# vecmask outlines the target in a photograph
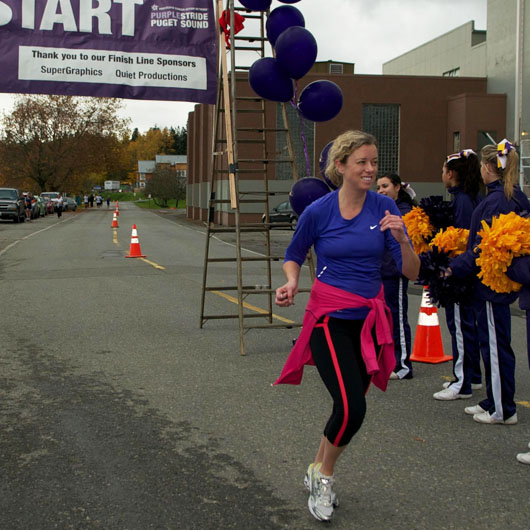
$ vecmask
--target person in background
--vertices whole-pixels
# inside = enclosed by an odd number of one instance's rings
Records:
[[[453,381],[444,384],[444,388],[433,394],[434,399],[444,401],[471,398],[473,389],[478,389],[482,387],[481,380],[480,355],[476,317],[476,309],[472,303],[449,304],[445,308],[447,325],[451,336],[452,344],[453,368]],[[448,156],[442,167],[442,182],[452,197],[452,204],[454,216],[454,228],[470,229],[472,213],[481,200],[480,191],[482,180],[479,160],[476,153],[470,149],[466,149]],[[477,304],[484,304],[481,300]]]
[[[487,145],[482,149],[481,174],[487,189],[487,194],[474,210],[472,215],[467,248],[464,253],[452,259],[446,274],[461,278],[474,279],[476,298],[484,302],[478,306],[477,313],[479,344],[484,363],[487,392],[487,397],[478,404],[464,409],[466,414],[472,415],[475,421],[484,424],[497,424],[512,425],[518,422],[514,398],[515,390],[515,357],[511,344],[511,321],[510,304],[516,300],[518,293],[497,293],[482,283],[477,276],[478,268],[475,262],[477,255],[475,248],[480,242],[477,234],[480,230],[482,221],[490,223],[493,216],[512,212],[519,213],[530,210],[530,202],[517,184],[519,176],[519,157],[513,145],[507,139],[496,145]]]
[[[88,208],[89,204],[89,198],[87,194],[85,194],[83,198],[84,207],[85,209]]]
[[[100,208],[102,206],[103,200],[102,196],[99,194],[97,194],[96,197],[96,204],[97,208]]]
[[[56,205],[56,210],[58,218],[59,218],[63,215],[62,214],[64,203],[64,201],[61,193],[58,194],[58,199]]]
[[[24,199],[24,205],[26,217],[26,221],[31,221],[32,207],[32,199],[31,192],[30,194],[29,192],[25,194]]]
[[[110,204],[111,201],[110,196],[107,196],[106,198],[107,208],[109,208]]]
[[[396,264],[390,251],[386,250],[384,254],[381,269],[385,298],[386,302],[392,313],[394,346],[395,350],[396,365],[389,379],[411,379],[413,375],[412,364],[410,360],[411,350],[411,330],[408,320],[408,279],[402,275]],[[376,181],[377,192],[394,200],[402,216],[411,211],[416,194],[408,184],[403,183],[398,174],[389,173],[378,177]]]
[[[395,365],[390,312],[385,303],[381,278],[381,265],[385,249],[390,249],[401,272],[410,279],[416,279],[419,269],[419,258],[414,252],[395,202],[370,190],[377,173],[378,153],[375,137],[361,131],[349,131],[337,136],[329,151],[326,175],[339,188],[309,205],[301,215],[291,242],[287,249],[283,268],[288,281],[276,290],[276,305],[283,307],[292,305],[297,294],[300,270],[310,248],[314,245],[317,258],[317,274],[306,309],[302,329],[276,384],[300,384],[304,364],[315,364],[321,378],[333,400],[332,412],[325,426],[316,455],[306,472],[304,483],[309,490],[308,506],[311,514],[318,520],[329,521],[338,502],[333,486],[335,463],[363,422],[366,410],[365,394],[371,382],[383,390],[387,388],[388,378]],[[372,334],[375,330],[381,353],[376,355]]]

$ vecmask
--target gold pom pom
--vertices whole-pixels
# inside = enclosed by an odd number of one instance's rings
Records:
[[[506,272],[514,257],[530,254],[530,219],[521,217],[512,211],[508,214],[502,214],[492,219],[491,228],[486,222],[482,220],[482,228],[477,235],[482,239],[477,247],[480,254],[475,263],[481,268],[478,276],[484,284],[496,292],[507,293],[519,291],[522,285],[509,279]]]
[[[469,230],[461,228],[456,228],[451,226],[444,230],[440,230],[434,237],[429,244],[429,248],[437,247],[440,252],[446,252],[452,258],[463,253],[466,249],[469,234]]]
[[[413,245],[414,250],[416,254],[420,254],[429,250],[428,240],[432,235],[435,229],[433,225],[431,224],[428,216],[422,208],[414,206],[411,211],[403,216],[403,220],[409,236]]]

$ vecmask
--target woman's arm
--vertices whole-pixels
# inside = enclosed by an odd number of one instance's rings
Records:
[[[389,229],[395,239],[400,245],[402,260],[402,274],[407,278],[412,281],[416,280],[418,276],[420,267],[420,260],[413,250],[408,237],[405,231],[403,220],[400,216],[391,214],[387,209],[385,215],[380,222],[380,229],[383,231]]]
[[[276,296],[275,303],[279,306],[285,307],[294,304],[294,297],[298,292],[298,284],[301,266],[294,261],[286,261],[283,266],[283,269],[286,276],[287,282],[276,290]]]

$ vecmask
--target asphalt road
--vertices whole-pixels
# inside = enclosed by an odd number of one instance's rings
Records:
[[[240,356],[236,320],[215,320],[198,329],[205,238],[202,226],[175,214],[156,214],[122,202],[117,230],[111,229],[112,209],[82,211],[17,225],[0,221],[0,298],[2,302],[0,336],[0,528],[5,530],[92,529],[308,529],[322,527],[308,512],[302,476],[316,449],[331,403],[313,367],[307,369],[301,386],[270,387],[279,373],[296,330],[251,330],[246,337],[247,356]],[[527,529],[530,513],[528,499],[530,468],[515,461],[515,453],[526,450],[530,435],[530,376],[526,359],[526,335],[523,317],[513,312],[513,345],[518,357],[517,376],[518,426],[488,426],[477,424],[462,409],[481,400],[484,390],[477,391],[471,401],[437,402],[431,396],[452,373],[449,363],[434,365],[416,363],[414,380],[392,381],[386,393],[370,389],[366,422],[336,467],[336,489],[341,501],[332,524],[337,529]],[[126,259],[133,222],[137,225],[141,247],[148,260]],[[235,305],[218,295],[208,294],[207,309],[215,313],[234,313]],[[225,263],[210,268],[213,282],[233,282],[234,268]],[[212,250],[219,256],[234,255],[233,241],[212,240]],[[300,321],[304,306],[302,294],[295,307],[276,311],[283,317]],[[249,283],[264,283],[260,264],[251,264],[245,269]],[[409,316],[414,329],[420,297],[411,289]],[[273,231],[279,250],[290,239],[290,231]],[[245,243],[252,252],[260,252],[264,243],[259,237]],[[448,333],[440,310],[441,333],[448,351]],[[279,261],[272,271],[277,285],[283,280]],[[258,307],[263,298],[250,301]]]

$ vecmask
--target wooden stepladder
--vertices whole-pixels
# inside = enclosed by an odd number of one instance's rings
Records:
[[[288,190],[281,190],[273,184],[278,170],[288,171],[295,182],[298,178],[292,142],[285,104],[266,101],[253,93],[248,84],[248,61],[249,53],[254,59],[264,57],[267,40],[265,34],[266,12],[250,12],[244,8],[234,7],[234,0],[227,0],[225,10],[223,0],[217,0],[217,20],[223,13],[230,21],[230,28],[234,27],[236,14],[244,16],[245,31],[230,36],[230,48],[226,44],[224,35],[220,34],[220,71],[217,100],[214,116],[212,143],[212,171],[210,175],[207,232],[203,270],[200,325],[201,329],[208,320],[221,319],[239,319],[240,354],[245,355],[244,334],[251,329],[297,328],[302,324],[278,317],[273,312],[275,289],[272,285],[272,261],[283,261],[283,254],[275,253],[271,244],[270,199],[283,193],[287,201]],[[206,313],[207,293],[214,293],[237,303],[237,312],[218,314]],[[212,239],[219,234],[235,234],[233,255],[213,256]],[[245,236],[263,237],[264,249],[263,254],[245,252]],[[229,264],[234,264],[234,282],[227,281],[225,276],[212,285],[215,267],[226,269]],[[266,300],[265,309],[248,304],[245,300],[252,295],[264,295]],[[310,253],[308,259],[312,280],[314,276],[313,259]],[[292,228],[291,224],[280,225],[276,223],[275,228]],[[236,296],[227,295],[232,290]],[[257,318],[266,322],[256,323]],[[299,289],[302,293],[310,289]]]

